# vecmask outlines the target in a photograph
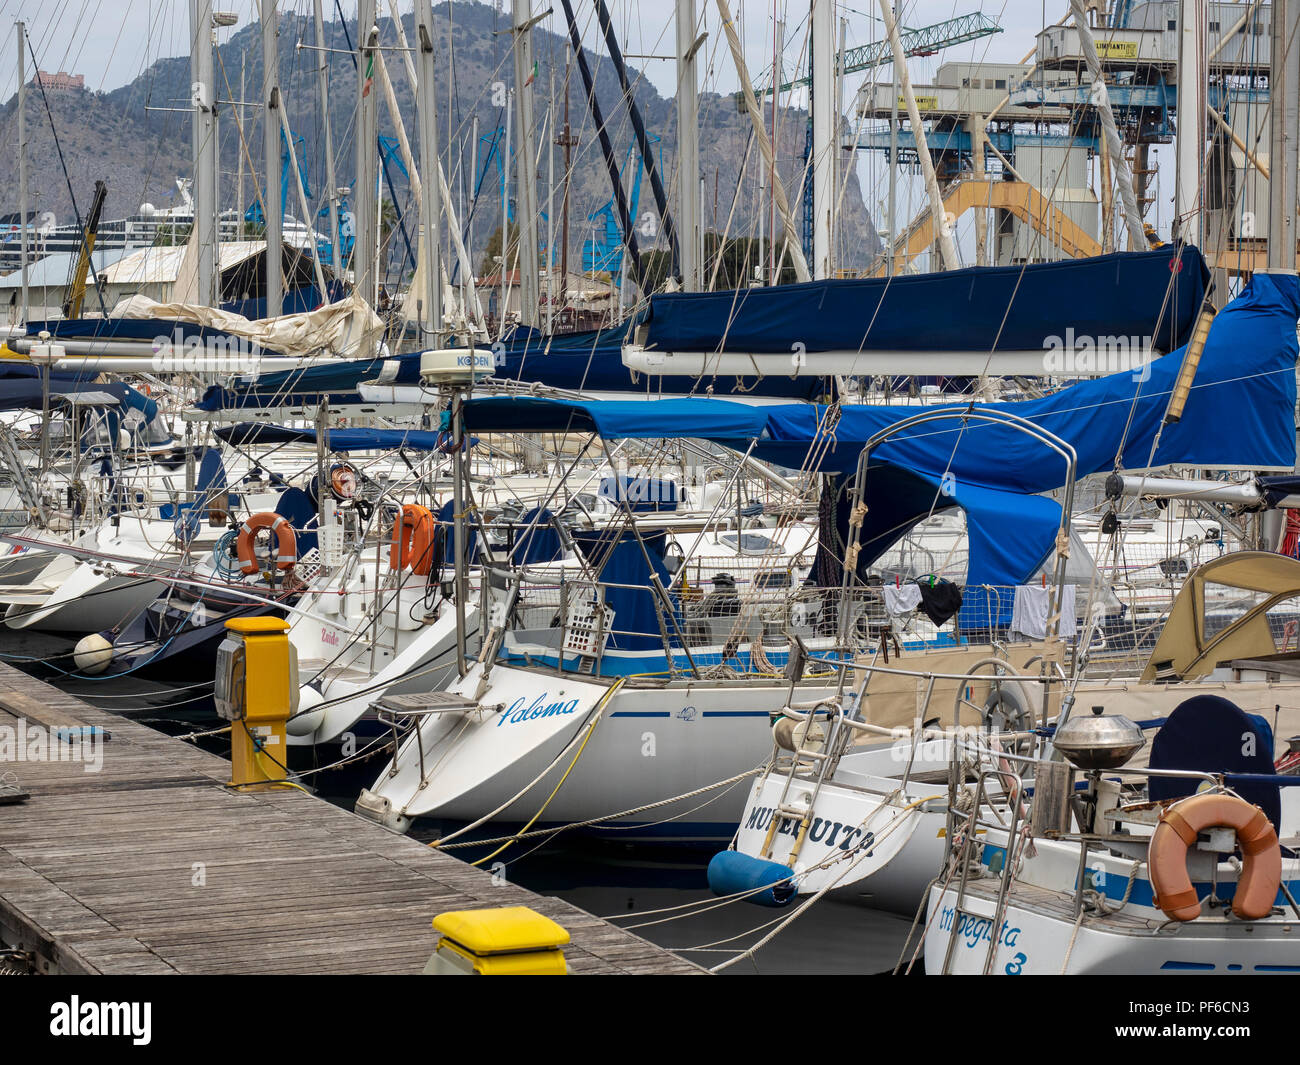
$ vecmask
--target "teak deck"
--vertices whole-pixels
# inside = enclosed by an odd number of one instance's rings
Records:
[[[108,730],[101,772],[85,772],[80,761],[0,762],[0,773],[12,770],[31,797],[17,805],[0,805],[0,942],[35,954],[40,971],[87,974],[249,973],[420,973],[438,942],[430,921],[440,911],[525,904],[563,925],[573,937],[565,952],[570,972],[578,974],[668,974],[704,972],[698,966],[560,900],[494,881],[491,875],[296,789],[253,792],[228,789],[228,761],[82,701],[0,663],[0,724],[17,728],[19,718],[50,731],[84,724]]]

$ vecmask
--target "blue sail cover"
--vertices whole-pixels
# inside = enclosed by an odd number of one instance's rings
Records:
[[[841,279],[709,293],[666,293],[653,295],[642,319],[648,330],[643,346],[661,351],[788,353],[796,340],[808,351],[958,351],[999,352],[1046,350],[1050,337],[1062,338],[1070,328],[1077,337],[1151,337],[1154,348],[1166,352],[1188,340],[1209,275],[1198,249],[1186,245],[1024,266],[982,267],[881,279]]]
[[[738,378],[732,375],[702,378],[686,375],[658,376],[641,375],[622,364],[622,349],[630,322],[612,329],[547,337],[531,330],[518,330],[513,338],[495,349],[497,366],[493,378],[580,392],[625,392],[673,395],[703,395],[708,389],[715,395],[743,394],[764,399],[816,400],[828,398],[828,385],[820,378],[807,376],[794,379],[788,377]]]
[[[204,411],[260,408],[319,402],[338,404],[362,402],[357,390],[360,382],[376,380],[383,371],[389,384],[413,384],[419,381],[420,352],[395,357],[336,361],[303,368],[253,375],[237,375],[228,386],[210,385],[195,408]]]
[[[108,317],[46,320],[27,322],[27,336],[34,338],[42,331],[48,331],[54,339],[95,341],[163,341],[178,346],[192,346],[196,349],[209,344],[224,351],[235,347],[251,356],[278,356],[279,352],[261,347],[224,330],[176,320],[147,318],[135,319]]]

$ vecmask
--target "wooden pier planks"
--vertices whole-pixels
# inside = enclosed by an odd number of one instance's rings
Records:
[[[0,726],[40,725],[48,730],[86,725],[107,729],[101,770],[87,773],[82,763],[67,760],[0,762],[32,795],[22,804],[0,807],[0,938],[38,953],[51,971],[96,974],[221,973],[420,973],[437,943],[431,919],[444,910],[525,904],[564,925],[573,938],[565,951],[571,973],[702,973],[696,965],[564,902],[494,881],[491,875],[296,789],[253,792],[226,789],[230,763],[181,741],[94,707],[0,663]]]

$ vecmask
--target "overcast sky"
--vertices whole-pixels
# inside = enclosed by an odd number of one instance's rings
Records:
[[[90,89],[109,90],[131,81],[157,59],[187,54],[190,0],[0,0],[0,30],[10,30],[10,41],[0,45],[0,88],[6,99],[16,88],[16,49],[10,26],[24,18],[40,68],[83,74]],[[1033,35],[1047,22],[1056,21],[1066,9],[1062,0],[1047,8],[1034,0],[909,0],[900,5],[899,20],[905,26],[922,26],[981,9],[1002,26],[1006,32],[947,50],[938,57],[912,59],[910,66],[915,81],[926,82],[941,59],[1019,61],[1033,46]],[[771,65],[774,12],[786,22],[785,63],[792,68],[806,52],[808,4],[799,0],[732,0],[732,7],[742,27],[749,64],[756,80]],[[607,0],[627,54],[670,54],[674,47],[673,0]],[[705,88],[722,91],[735,89],[735,77],[712,0],[697,0],[697,7],[709,37],[702,54],[706,65]],[[845,24],[848,47],[881,39],[877,0],[856,0],[836,6]],[[672,62],[635,59],[663,95],[673,95],[675,82]],[[241,27],[256,18],[257,0],[215,0],[214,9],[236,13]],[[574,6],[588,44],[595,47],[597,35],[590,2],[575,0]],[[311,14],[311,0],[282,0],[281,11]],[[541,24],[555,32],[565,32],[562,8],[556,3],[554,13]],[[355,15],[355,0],[343,0],[342,7],[350,19]],[[334,0],[323,0],[327,20],[336,11]],[[388,11],[388,0],[378,0],[381,11]],[[546,0],[534,0],[534,10],[543,8]],[[404,13],[412,9],[408,0],[399,6]],[[509,12],[512,0],[497,0]]]

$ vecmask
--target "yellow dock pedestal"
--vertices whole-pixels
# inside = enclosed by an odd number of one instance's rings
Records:
[[[288,623],[278,617],[235,618],[226,622],[227,635],[218,651],[214,695],[218,716],[231,721],[232,755],[232,786],[261,789],[283,785],[287,776],[286,721],[295,712],[297,701],[296,655],[288,639]]]
[[[518,906],[446,912],[434,918],[433,927],[444,935],[424,971],[428,975],[567,975],[567,965],[561,948],[570,941],[570,934],[555,922],[527,907]]]

